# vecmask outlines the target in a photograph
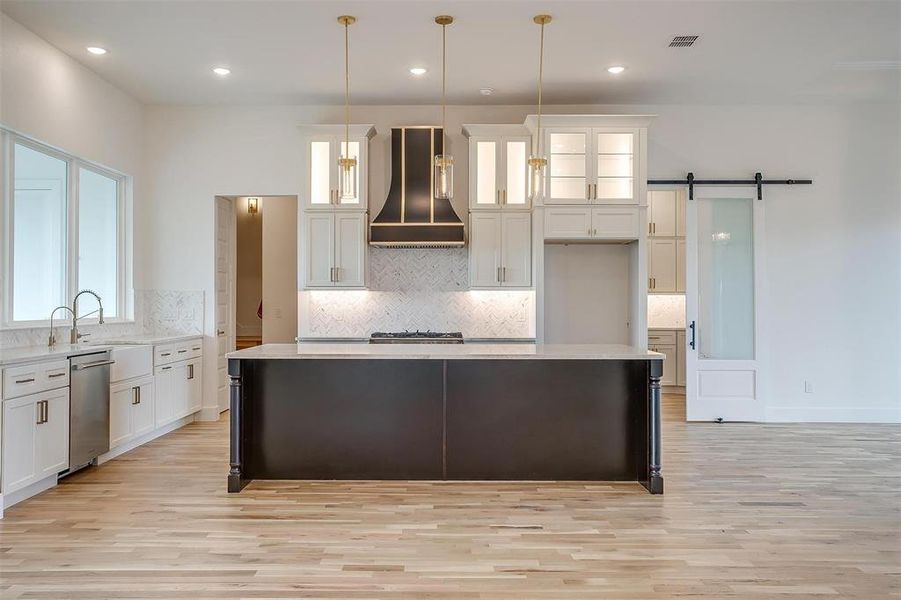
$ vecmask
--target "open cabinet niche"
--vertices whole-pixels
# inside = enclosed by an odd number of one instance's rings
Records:
[[[639,269],[639,243],[635,241],[628,243],[546,243],[544,247],[543,342],[551,344],[621,344],[643,346],[641,330],[647,331],[644,320],[639,318],[636,279]]]

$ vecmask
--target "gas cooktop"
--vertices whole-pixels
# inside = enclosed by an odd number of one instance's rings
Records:
[[[390,332],[375,332],[370,335],[370,343],[447,343],[454,344],[463,343],[463,336],[461,332],[439,332],[423,331],[418,331]]]

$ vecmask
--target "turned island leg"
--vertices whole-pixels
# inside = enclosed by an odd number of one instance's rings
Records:
[[[651,494],[663,494],[663,478],[661,472],[661,388],[660,381],[663,371],[663,360],[653,360],[649,362],[648,427],[648,478],[646,487]]]
[[[227,492],[232,493],[240,492],[247,483],[243,476],[242,467],[243,450],[242,443],[243,398],[242,369],[242,364],[240,360],[230,359],[228,363],[228,373],[230,380],[230,469],[228,477]]]

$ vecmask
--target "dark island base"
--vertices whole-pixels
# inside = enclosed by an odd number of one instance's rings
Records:
[[[660,469],[659,415],[661,360],[556,360],[230,359],[231,393],[231,466],[227,491],[238,492],[252,479],[339,480],[534,480],[639,481],[654,495],[664,492]]]

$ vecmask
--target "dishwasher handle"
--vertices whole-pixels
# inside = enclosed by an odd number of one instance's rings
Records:
[[[83,370],[103,366],[115,364],[116,360],[104,360],[88,363],[80,364],[76,364],[72,366],[73,370]]]

